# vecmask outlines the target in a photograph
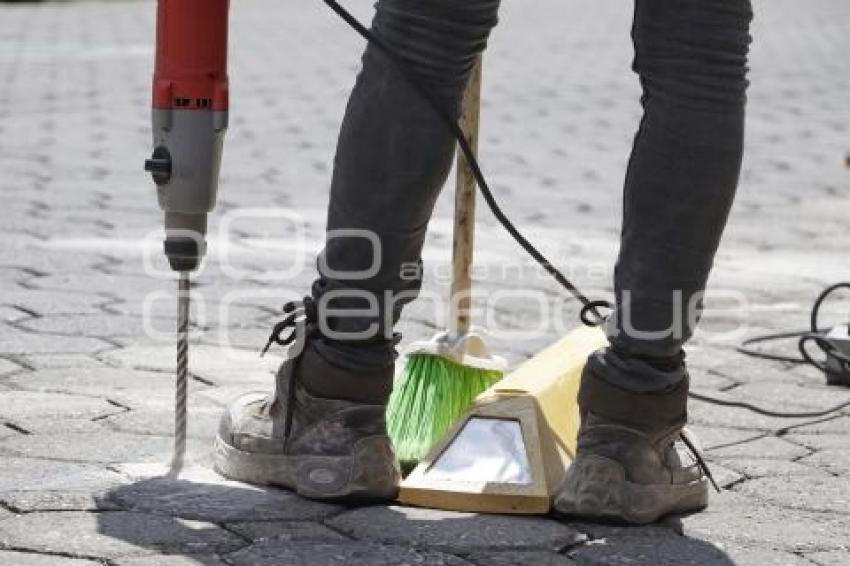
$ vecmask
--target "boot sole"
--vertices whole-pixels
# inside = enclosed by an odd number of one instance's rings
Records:
[[[400,473],[392,451],[386,449],[390,445],[388,437],[371,437],[359,440],[353,448],[351,456],[290,455],[257,453],[239,450],[217,436],[215,443],[214,469],[226,478],[247,483],[287,488],[308,499],[359,502],[384,501],[393,499],[397,496]]]
[[[554,501],[554,510],[560,515],[634,524],[645,524],[653,522],[666,515],[700,511],[708,506],[708,482],[705,478],[684,484],[642,485],[627,481],[622,466],[615,461],[602,457],[589,455],[574,463]]]

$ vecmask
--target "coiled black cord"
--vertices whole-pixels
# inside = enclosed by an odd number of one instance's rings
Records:
[[[746,340],[737,349],[740,353],[757,358],[802,365],[806,364],[811,365],[828,375],[837,373],[825,364],[814,359],[806,347],[811,343],[817,345],[825,355],[831,356],[843,366],[843,373],[850,373],[850,358],[836,348],[832,342],[826,338],[827,329],[822,328],[819,322],[821,309],[825,301],[837,291],[841,289],[850,289],[850,282],[841,282],[828,287],[819,295],[814,304],[810,316],[810,329],[806,331],[800,331],[761,335]],[[756,350],[751,346],[791,338],[798,338],[798,346],[799,356],[792,356]],[[790,413],[779,413],[751,407],[746,407],[756,412],[769,416],[810,418],[825,416],[837,412],[850,406],[850,400],[825,410],[814,412]],[[728,406],[741,406],[732,402],[723,402]]]
[[[786,332],[756,336],[745,341],[737,348],[738,352],[756,358],[795,364],[809,364],[828,374],[834,372],[824,364],[814,359],[805,347],[812,342],[820,347],[824,354],[830,355],[843,364],[845,372],[850,372],[850,359],[841,352],[825,337],[827,331],[819,326],[820,309],[828,298],[839,289],[846,288],[850,289],[850,282],[842,282],[829,287],[820,294],[814,304],[810,316],[810,330]],[[726,400],[691,392],[689,397],[716,405],[745,409],[761,415],[780,418],[820,418],[837,413],[850,406],[849,400],[823,410],[798,412],[775,411],[763,408],[744,402]],[[798,349],[801,356],[792,356],[762,351],[751,348],[754,345],[792,338],[798,338]]]
[[[737,348],[739,352],[752,357],[795,364],[809,364],[826,373],[834,372],[824,364],[814,359],[806,348],[808,344],[814,342],[824,353],[832,356],[844,366],[845,372],[850,372],[850,358],[837,349],[826,337],[827,329],[822,328],[819,323],[821,309],[825,301],[837,291],[841,289],[850,289],[850,282],[841,282],[827,288],[817,297],[810,314],[810,329],[806,331],[799,331],[760,335],[744,341],[741,346]],[[791,356],[761,351],[750,347],[756,344],[764,343],[798,337],[798,344],[799,356]]]

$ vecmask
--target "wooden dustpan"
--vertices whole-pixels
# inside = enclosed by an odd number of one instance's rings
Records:
[[[450,510],[493,513],[537,514],[549,512],[552,497],[574,457],[580,420],[577,399],[580,376],[589,355],[608,343],[600,328],[581,327],[530,359],[478,397],[473,407],[430,452],[401,484],[399,498],[402,503]]]

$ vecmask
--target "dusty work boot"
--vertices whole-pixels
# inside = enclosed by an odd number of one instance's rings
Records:
[[[583,375],[579,396],[579,405],[582,417],[576,457],[554,499],[554,508],[559,515],[641,524],[649,523],[669,514],[697,511],[707,507],[709,473],[697,449],[695,441],[685,429],[688,380],[687,376],[669,391],[653,393],[634,393],[608,383],[586,368]]]
[[[307,498],[342,500],[384,500],[395,498],[400,477],[399,466],[386,430],[385,409],[392,385],[393,367],[355,373],[335,366],[325,360],[308,342],[302,354],[283,363],[276,376],[275,393],[249,393],[238,398],[222,416],[216,441],[215,467],[221,474],[231,479],[257,484],[283,486]]]

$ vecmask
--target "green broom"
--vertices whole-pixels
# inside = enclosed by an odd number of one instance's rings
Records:
[[[502,378],[506,365],[505,360],[490,355],[480,334],[471,327],[471,270],[473,251],[476,182],[465,158],[459,150],[458,155],[454,224],[453,269],[450,308],[450,330],[436,335],[430,342],[412,344],[406,359],[406,364],[390,398],[387,411],[388,429],[403,469],[409,471],[471,406],[478,395]],[[480,57],[473,70],[464,95],[461,126],[474,152],[477,148],[478,130],[480,113],[481,63]]]

